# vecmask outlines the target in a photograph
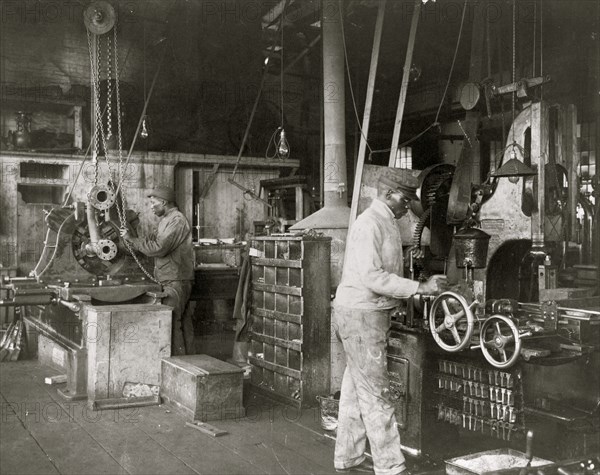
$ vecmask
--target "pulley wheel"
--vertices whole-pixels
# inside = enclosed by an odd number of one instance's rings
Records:
[[[116,18],[115,10],[111,4],[104,0],[97,0],[88,5],[84,11],[84,22],[89,32],[98,35],[104,34],[111,30],[114,27]]]
[[[88,193],[88,201],[90,205],[99,210],[106,210],[110,208],[114,205],[116,198],[115,192],[107,185],[103,184],[95,185]]]

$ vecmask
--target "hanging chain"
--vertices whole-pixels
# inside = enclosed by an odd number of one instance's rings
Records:
[[[116,97],[118,146],[118,179],[121,186],[120,194],[121,200],[118,196],[115,203],[121,229],[127,228],[125,192],[125,185],[121,183],[124,179],[124,168],[122,148],[122,134],[121,111],[119,80],[117,30],[114,26],[114,40],[112,45],[114,49],[114,55],[111,56],[110,39],[107,40],[107,111],[108,117],[106,134],[104,128],[100,105],[100,72],[101,56],[98,37],[94,36],[88,31],[88,45],[90,53],[92,86],[94,97],[95,126],[96,130],[94,148],[94,156],[97,157],[101,139],[104,150],[104,156],[110,177],[117,176],[112,168],[107,139],[112,131],[111,114],[112,89],[111,85],[113,68],[111,63],[114,59],[115,93]],[[143,266],[129,242],[123,239],[124,244],[139,268],[152,282],[159,283]],[[98,161],[96,157],[94,185],[98,184]],[[108,186],[116,193],[116,188],[113,182],[109,179]],[[94,51],[97,55],[94,62]],[[96,218],[97,224],[99,226],[98,218]]]
[[[125,166],[123,154],[122,139],[122,121],[120,91],[119,82],[118,46],[117,39],[117,30],[114,26],[114,60],[116,104],[117,121],[119,172],[118,180],[121,187],[120,192],[120,200],[117,196],[116,205],[121,227],[127,229],[126,210],[126,202],[125,191],[126,189],[124,171],[125,173]],[[124,244],[140,270],[153,282],[160,284],[149,271],[144,268],[135,251],[127,240],[123,239]]]
[[[89,54],[90,56],[90,78],[91,76],[93,98],[95,105],[97,104],[96,91],[96,82],[95,84],[97,62],[95,59],[94,51],[96,51],[97,37],[92,35],[88,29],[87,33]],[[98,184],[98,178],[99,172],[98,163],[99,137],[97,129],[97,116],[94,117],[94,131],[92,155],[94,166],[94,185]],[[94,108],[94,114],[97,112]]]
[[[109,111],[111,110],[112,100],[112,63],[111,46],[111,42],[110,35],[106,35],[107,45],[107,59],[106,63],[107,73],[106,72],[107,80],[107,107]],[[109,141],[112,136],[112,114],[107,114],[107,138]]]
[[[121,198],[120,203],[123,211],[120,214],[120,222],[122,227],[127,225],[125,214],[126,204],[125,192],[126,186],[124,182],[124,169],[122,139],[121,105],[119,79],[118,51],[117,38],[117,32],[115,27],[114,30],[114,44],[115,52],[114,56],[115,66],[115,81],[116,103],[117,123],[118,145],[119,173],[118,180],[121,187]],[[117,209],[119,209],[119,199],[117,202]]]
[[[102,120],[102,115],[100,105],[100,70],[101,58],[100,37],[94,35],[91,39],[91,34],[88,30],[88,45],[90,49],[90,55],[92,66],[91,71],[92,89],[93,93],[94,107],[95,151],[94,186],[98,185],[99,173],[99,165],[98,154],[100,147],[100,138],[102,138],[105,155],[107,152],[104,139],[104,132]],[[98,227],[101,225],[98,214],[94,213],[95,222]]]
[[[459,120],[457,120],[459,126],[464,135],[467,140],[471,149],[473,146],[470,138],[466,131],[463,127],[462,122]]]

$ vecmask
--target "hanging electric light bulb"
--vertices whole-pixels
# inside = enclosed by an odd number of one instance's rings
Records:
[[[140,133],[140,136],[144,139],[148,138],[149,135],[147,125],[147,116],[144,116],[142,123],[142,129]]]
[[[289,143],[288,142],[285,135],[285,131],[282,127],[281,129],[277,146],[277,150],[279,158],[285,159],[288,158],[290,151]]]
[[[512,175],[508,177],[509,182],[514,184],[518,182],[519,180],[519,175]],[[517,157],[516,152],[514,146],[511,150],[510,155],[510,160],[517,160]]]

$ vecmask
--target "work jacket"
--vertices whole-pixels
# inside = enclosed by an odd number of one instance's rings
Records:
[[[167,210],[160,220],[156,232],[146,237],[133,238],[131,241],[136,249],[146,255],[155,259],[154,277],[161,283],[172,281],[193,280],[194,278],[192,241],[191,228],[185,216],[176,207]]]
[[[403,251],[400,231],[393,213],[383,201],[374,199],[370,206],[356,220],[351,228],[346,245],[346,254],[341,281],[336,294],[335,305],[358,309],[381,310],[395,308],[399,303],[398,299],[408,298],[416,293],[419,283],[403,277]]]

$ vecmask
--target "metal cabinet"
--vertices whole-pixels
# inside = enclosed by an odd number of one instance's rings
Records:
[[[282,235],[280,236],[257,237],[252,240],[251,256],[252,274],[252,310],[250,338],[251,383],[253,389],[280,401],[299,407],[315,405],[317,395],[329,394],[330,368],[330,267],[331,237]]]

